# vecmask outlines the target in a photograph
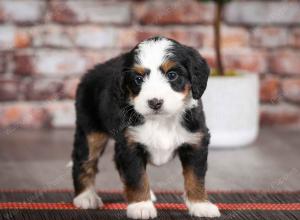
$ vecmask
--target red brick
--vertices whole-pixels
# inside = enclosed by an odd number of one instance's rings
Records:
[[[22,48],[29,47],[31,44],[31,37],[28,31],[28,30],[20,28],[16,29],[15,27],[11,26],[0,26],[0,50],[10,50],[18,48]]]
[[[87,60],[77,51],[67,50],[69,51],[53,50],[39,50],[35,55],[33,64],[34,70],[37,74],[48,76],[60,76],[78,74],[82,74],[86,71],[87,65]]]
[[[13,79],[8,79],[0,78],[0,101],[10,101],[18,99],[19,95],[19,83],[17,80]]]
[[[0,23],[3,23],[5,19],[4,18],[4,13],[3,9],[0,8]]]
[[[276,1],[261,1],[255,0],[257,1],[233,1],[227,5],[224,15],[226,22],[236,24],[253,25],[262,24],[260,25],[271,24],[299,24],[300,16],[300,9],[298,1],[287,1],[289,2],[281,1],[282,2]]]
[[[223,50],[223,61],[226,68],[227,69],[242,70],[257,73],[261,73],[266,71],[266,62],[265,53],[261,51],[252,50],[244,48],[235,48],[237,49],[233,49]],[[206,57],[209,63],[212,67],[215,67],[215,60],[214,51],[211,49],[203,49],[199,52],[203,53],[204,57]]]
[[[249,43],[249,34],[247,30],[243,28],[233,27],[231,27],[223,25],[221,29],[221,44],[222,48],[232,48],[247,47]],[[196,28],[202,33],[203,37],[203,45],[204,47],[213,48],[214,46],[214,37],[213,28],[211,27],[198,27],[200,28]]]
[[[35,128],[52,127],[56,128],[67,127],[74,127],[75,121],[75,110],[73,101],[48,101],[44,102],[17,102],[7,103],[0,106],[0,128],[6,128],[7,133],[10,133],[17,129],[22,128]]]
[[[33,46],[38,47],[50,47],[65,48],[73,47],[71,39],[73,37],[70,32],[70,28],[65,26],[56,25],[50,24],[51,25],[35,26],[32,30],[32,36]]]
[[[116,29],[112,28],[104,28],[96,26],[83,26],[75,29],[74,30],[74,41],[77,46],[85,48],[97,49],[101,48],[114,47],[116,44],[117,38],[117,34]]]
[[[24,90],[25,98],[28,100],[34,100],[49,101],[59,99],[62,97],[62,92],[63,84],[61,80],[55,79],[35,79],[37,80],[32,80],[24,85]]]
[[[286,100],[300,104],[300,79],[284,79],[282,83],[282,89],[283,95]]]
[[[167,37],[175,40],[180,42],[180,43],[196,47],[201,47],[202,45],[203,39],[203,35],[200,31],[190,28],[186,29],[178,28],[163,28],[165,29],[157,28],[143,28],[139,30],[138,30],[136,34],[137,42],[139,42],[151,37],[156,36],[158,35]]]
[[[87,62],[87,68],[85,69],[90,69],[94,67],[97,64],[101,63],[110,59],[120,54],[123,51],[121,51],[117,49],[102,49],[100,54],[98,51],[87,51],[81,54]]]
[[[292,47],[300,48],[300,28],[296,28],[294,29],[293,29],[289,38],[289,42]]]
[[[78,78],[71,78],[66,80],[65,80],[63,88],[63,98],[72,99],[76,98],[75,97],[77,87],[80,81],[80,79]]]
[[[260,121],[261,125],[273,126],[274,125],[300,125],[300,110],[298,107],[291,105],[283,103],[284,104],[272,105],[262,105],[261,108]]]
[[[272,72],[280,74],[288,74],[299,75],[300,73],[300,61],[299,63],[300,57],[300,51],[286,50],[280,50],[273,53],[270,58],[270,62],[269,64],[271,72]]]
[[[184,24],[207,23],[212,23],[214,16],[213,4],[207,3],[198,3],[197,1],[189,0],[181,1],[183,0],[170,0],[164,1],[157,0],[153,1],[146,1],[136,2],[134,9],[134,13],[135,19],[139,22],[143,24]]]
[[[0,12],[2,19],[3,20],[9,22],[14,22],[22,24],[30,24],[41,21],[43,18],[45,14],[46,8],[46,1],[42,0],[37,1],[35,0],[25,0],[27,1],[19,0],[4,0],[0,1]]]
[[[51,12],[52,20],[62,23],[77,23],[78,21],[76,13],[70,8],[68,6],[66,3],[67,2],[61,2],[57,1],[55,2],[51,2]]]
[[[280,83],[279,79],[269,75],[270,76],[264,76],[260,81],[260,100],[263,102],[276,103],[278,102],[280,98],[279,91],[280,87]]]
[[[287,30],[283,28],[271,27],[258,27],[260,28],[255,28],[252,33],[251,40],[251,44],[256,47],[263,47],[272,48],[276,47],[285,46],[288,44],[288,37]]]
[[[69,0],[67,1],[56,1],[51,1],[51,15],[52,19],[56,22],[65,23],[89,23],[87,22],[96,23],[107,23],[122,24],[126,24],[130,23],[131,16],[130,15],[130,3],[126,2],[117,2],[109,3],[111,2],[91,1],[78,0],[74,1]]]
[[[51,127],[57,128],[74,127],[75,123],[75,113],[74,102],[72,101],[56,101],[58,102],[52,101],[54,102],[48,102],[46,106],[45,106],[47,110],[49,113],[51,120]]]
[[[261,73],[266,71],[265,55],[263,53],[259,52],[252,52],[248,54],[241,53],[239,54],[235,53],[231,53],[227,55],[225,55],[224,63],[228,70],[229,69],[244,70],[257,73]]]
[[[33,74],[48,76],[64,76],[77,74],[83,74],[88,67],[88,61],[86,57],[82,54],[77,51],[71,50],[66,50],[44,49],[39,49],[34,54],[31,52],[17,53],[14,58],[15,58],[15,67],[14,72],[18,75],[35,75]],[[100,55],[102,53],[96,52]]]
[[[14,59],[15,64],[14,71],[15,74],[23,76],[27,76],[34,75],[35,73],[33,62],[34,62],[33,59],[34,61],[33,55],[29,54],[15,54]]]
[[[6,26],[2,25],[4,26],[0,26],[0,50],[9,50],[14,48],[15,46],[15,40],[14,42],[15,37],[15,33],[16,31],[14,27],[10,26]]]
[[[135,45],[139,43],[138,39],[137,32],[139,32],[139,29],[135,28],[119,28],[117,31],[117,40],[116,38],[117,43],[116,46],[120,48],[126,48],[130,49],[134,47]]]
[[[24,48],[29,47],[31,43],[31,39],[28,33],[24,32],[17,32],[14,39],[14,43],[16,48]]]
[[[2,73],[6,71],[6,61],[5,63],[6,59],[6,56],[4,54],[0,54],[0,73]]]
[[[36,128],[49,127],[49,123],[50,117],[46,110],[41,104],[37,103],[29,103],[17,102],[15,103],[10,103],[4,104],[0,106],[0,128],[6,128],[6,133],[9,134],[20,128]]]

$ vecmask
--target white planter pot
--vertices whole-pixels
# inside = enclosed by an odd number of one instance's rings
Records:
[[[209,77],[207,88],[202,99],[206,117],[207,125],[210,130],[211,136],[210,147],[228,148],[241,147],[251,143],[256,139],[259,127],[259,94],[258,92],[259,82],[257,74],[246,74],[246,73],[238,76],[228,77]]]

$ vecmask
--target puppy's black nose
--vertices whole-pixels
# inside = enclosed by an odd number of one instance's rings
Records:
[[[163,99],[160,99],[154,98],[150,100],[148,100],[148,104],[150,108],[154,110],[158,110],[162,107],[163,103]]]

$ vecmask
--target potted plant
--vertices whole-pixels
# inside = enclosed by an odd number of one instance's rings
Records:
[[[222,59],[221,40],[221,30],[222,14],[225,4],[231,0],[212,0],[215,4],[214,37],[214,46],[215,52],[216,68],[211,70],[211,76],[209,77],[207,89],[203,96],[204,109],[206,114],[208,128],[210,129],[211,137],[211,147],[239,147],[247,145],[254,141],[257,137],[259,125],[259,109],[258,80],[257,74],[246,73],[241,71],[226,70],[223,65]],[[206,2],[209,0],[197,0],[200,1]]]

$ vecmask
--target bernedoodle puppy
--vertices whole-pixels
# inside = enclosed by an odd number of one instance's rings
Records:
[[[162,37],[154,37],[140,43],[130,51],[97,66],[84,75],[77,89],[76,102],[76,128],[73,155],[73,178],[76,196],[73,201],[75,206],[83,209],[98,208],[103,204],[95,191],[94,187],[98,160],[104,150],[109,138],[113,138],[115,142],[115,154],[114,159],[121,178],[128,203],[127,214],[128,218],[138,218],[147,219],[157,217],[157,212],[153,202],[155,196],[151,191],[146,169],[148,163],[158,166],[166,163],[177,154],[182,162],[185,191],[185,202],[191,215],[201,217],[212,217],[221,216],[217,206],[209,202],[205,189],[205,177],[207,166],[208,145],[210,137],[208,128],[206,126],[201,97],[206,88],[209,72],[209,68],[206,62],[195,49],[181,44],[173,40]]]

